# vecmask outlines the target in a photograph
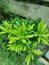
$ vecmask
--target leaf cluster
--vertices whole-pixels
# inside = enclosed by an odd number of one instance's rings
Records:
[[[7,47],[7,49],[12,51],[16,51],[16,53],[21,54],[21,53],[25,53],[26,57],[25,55],[25,61],[27,64],[28,65],[29,65],[31,59],[34,60],[34,56],[37,55],[38,56],[42,54],[43,53],[36,48],[38,44],[42,44],[41,43],[45,45],[48,44],[48,40],[49,34],[47,33],[48,31],[46,27],[47,25],[41,20],[39,23],[37,19],[37,23],[35,20],[21,19],[17,18],[14,19],[10,20],[12,21],[6,21],[8,20],[3,21],[3,22],[0,26],[0,31],[1,29],[0,34],[1,35],[7,35],[8,41],[6,42],[7,44],[8,49]]]

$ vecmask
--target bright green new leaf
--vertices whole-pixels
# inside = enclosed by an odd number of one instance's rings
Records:
[[[13,25],[15,29],[18,29],[18,25],[17,27],[15,24]]]
[[[41,39],[43,42],[43,44],[48,44],[48,41],[46,39],[42,38]]]
[[[24,39],[22,39],[22,42],[25,44],[27,44],[27,41]]]
[[[0,35],[7,33],[5,32],[0,32]]]
[[[41,37],[38,38],[38,43],[42,42],[41,41]]]
[[[32,52],[37,55],[41,55],[43,53],[41,51],[37,50],[33,50]]]
[[[32,60],[34,60],[34,55],[32,53],[31,56]]]
[[[38,31],[41,32],[44,24],[45,23],[41,22],[38,24]]]
[[[30,55],[26,55],[28,56],[26,57],[25,61],[27,64],[28,65],[30,64]]]
[[[24,22],[22,22],[22,31],[25,32],[26,28],[26,26]]]
[[[31,25],[28,25],[27,29],[28,31],[32,30],[35,24]]]
[[[7,33],[8,31],[8,29],[4,28],[6,27],[0,26],[0,28],[2,31]]]
[[[12,24],[10,24],[6,21],[4,21],[3,24],[5,28],[10,29],[12,28]]]
[[[32,46],[31,50],[35,49],[37,46],[38,42],[34,42],[30,45]]]
[[[12,43],[20,39],[20,37],[10,37],[9,40],[10,40],[9,43]]]
[[[32,33],[31,35],[26,35],[25,38],[33,38],[33,37]]]

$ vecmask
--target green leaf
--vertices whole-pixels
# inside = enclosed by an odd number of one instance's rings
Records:
[[[12,43],[20,39],[20,37],[10,37],[9,40],[10,40],[9,43]]]
[[[17,30],[13,29],[15,30],[9,30],[9,32],[10,34],[8,35],[12,35],[17,36]]]
[[[22,35],[21,28],[20,26],[17,30],[17,34],[15,34],[19,37],[23,36]]]
[[[7,47],[8,45],[8,49],[6,50],[13,50],[11,51],[15,50],[15,46],[17,45],[13,44],[8,43]]]
[[[43,53],[41,51],[37,50],[33,50],[32,52],[37,55],[41,55]]]
[[[46,37],[49,37],[49,34],[44,34],[40,36]]]
[[[22,22],[21,30],[22,34],[23,35],[24,35],[26,30],[26,26],[24,22]]]
[[[36,47],[38,43],[39,42],[34,42],[30,45],[32,46],[31,50],[33,50],[35,47],[36,49]]]
[[[31,34],[32,35],[26,35],[25,38],[31,38],[35,37]]]
[[[24,22],[22,22],[22,31],[24,31],[25,33],[26,27],[26,26]]]
[[[24,39],[22,39],[22,42],[25,44],[27,44],[27,41]]]
[[[26,51],[27,49],[26,45],[25,47],[24,45],[23,50]]]
[[[33,42],[31,40],[27,39],[28,41],[27,40],[28,44],[30,44]]]
[[[28,25],[27,29],[28,31],[32,30],[35,24],[31,25]]]
[[[38,43],[42,42],[41,41],[41,37],[38,38]]]
[[[15,47],[13,45],[11,46],[6,50],[11,50],[11,51],[15,50]]]
[[[34,60],[34,55],[32,53],[31,56],[32,60]]]
[[[19,20],[18,22],[16,19],[16,25],[19,26],[20,26]]]
[[[38,25],[38,31],[40,31],[43,26],[41,25],[44,23],[40,22]]]
[[[38,25],[38,30],[39,32],[43,32],[44,29],[45,31],[45,27],[43,26],[45,26],[44,22],[40,22]]]
[[[46,28],[46,24],[43,24],[42,31],[43,32],[45,32]]]
[[[18,29],[18,25],[17,27],[15,24],[13,25],[15,29]]]
[[[0,32],[0,35],[7,33],[5,32]]]
[[[23,45],[21,44],[17,45],[16,46],[15,51],[19,53],[21,51],[23,51]]]
[[[25,60],[25,61],[27,64],[28,65],[29,65],[30,61],[30,55],[28,54]]]
[[[26,58],[25,57],[25,61],[27,64],[28,65],[30,64],[31,59],[34,60],[34,55],[32,54],[28,54]]]
[[[48,44],[48,41],[46,39],[42,38],[41,39],[43,42],[43,44]]]
[[[5,32],[7,33],[8,31],[5,27],[1,26],[0,25],[0,29]]]
[[[6,21],[3,22],[4,27],[8,28],[6,29],[11,29],[12,28],[12,24],[10,24]]]

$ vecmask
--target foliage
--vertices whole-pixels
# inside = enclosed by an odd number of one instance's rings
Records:
[[[22,55],[24,54],[25,61],[27,64],[27,65],[31,64],[30,63],[31,58],[33,61],[35,59],[35,55],[39,56],[43,53],[37,49],[38,44],[45,44],[43,45],[48,44],[48,38],[49,34],[47,33],[48,31],[46,27],[46,25],[43,21],[42,23],[42,19],[39,23],[37,19],[37,23],[35,20],[24,19],[14,18],[15,19],[11,19],[11,21],[6,21],[8,20],[3,21],[3,22],[0,26],[0,31],[1,29],[0,34],[0,36],[6,35],[6,40],[8,41],[5,41],[7,45],[7,47],[6,45],[7,50],[16,51],[17,54],[19,55],[23,54]],[[3,39],[3,38],[2,37],[2,39]]]

